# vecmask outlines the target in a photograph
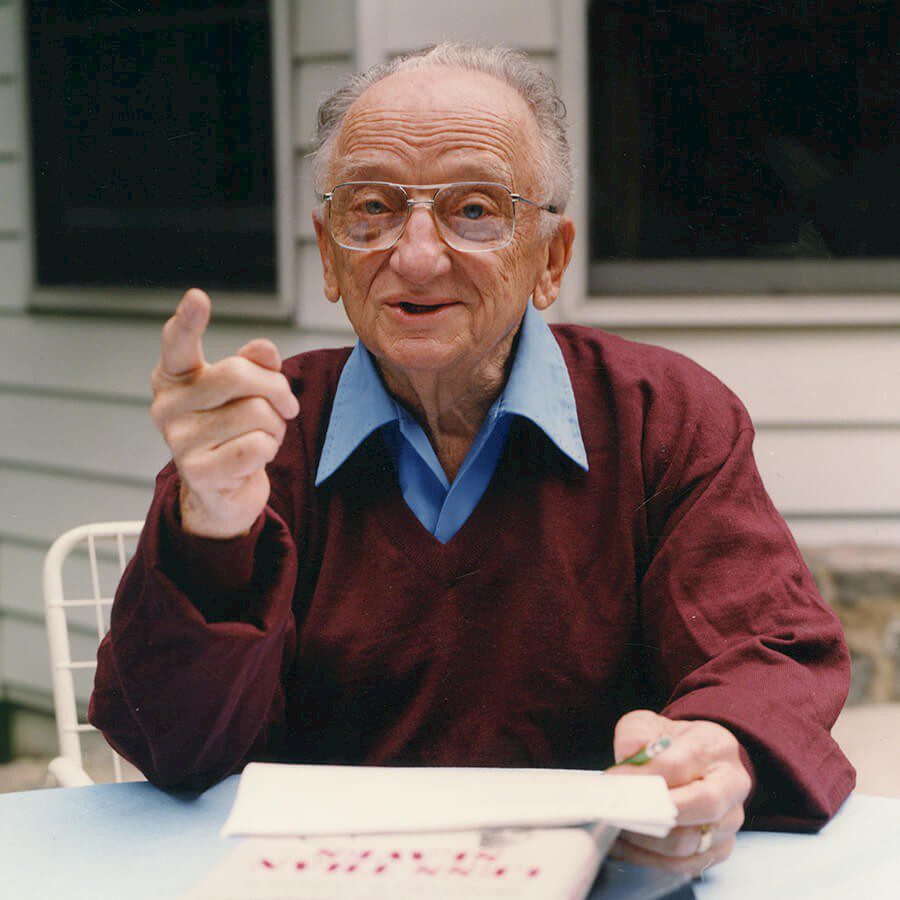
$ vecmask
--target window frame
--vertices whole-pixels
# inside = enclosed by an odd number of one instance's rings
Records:
[[[294,179],[293,116],[291,98],[291,70],[292,62],[290,16],[290,0],[269,0],[272,56],[272,106],[275,180],[276,288],[274,292],[224,291],[214,294],[216,319],[291,321],[296,313],[295,228],[292,184]],[[172,312],[178,300],[177,289],[165,288],[99,287],[78,285],[49,287],[38,284],[36,276],[36,240],[31,240],[30,277],[26,300],[27,308],[32,311],[105,315],[153,315]],[[29,210],[27,225],[30,234],[36,237],[38,225],[34,218],[32,199],[33,187],[29,178],[26,190]],[[26,68],[24,90],[28,104],[32,96]],[[30,124],[26,121],[26,138],[30,150]]]
[[[706,327],[869,326],[900,324],[900,283],[897,292],[798,293],[637,293],[594,294],[589,290],[590,260],[588,243],[589,207],[584,175],[589,171],[588,94],[588,0],[560,0],[559,56],[559,88],[568,110],[569,134],[576,177],[576,189],[567,213],[574,221],[578,237],[560,299],[560,312],[564,318],[606,327],[641,327],[664,328]],[[854,261],[849,265],[867,265],[865,260]]]

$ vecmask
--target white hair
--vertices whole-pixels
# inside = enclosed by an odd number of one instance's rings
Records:
[[[521,51],[501,46],[485,46],[473,43],[443,42],[408,53],[349,77],[319,105],[316,131],[311,154],[315,189],[320,194],[325,190],[337,137],[345,117],[353,103],[370,87],[379,81],[398,72],[435,66],[443,66],[487,74],[509,85],[526,101],[535,118],[541,151],[537,163],[537,176],[543,196],[539,200],[561,212],[565,207],[572,191],[572,169],[565,122],[566,110],[553,80]]]

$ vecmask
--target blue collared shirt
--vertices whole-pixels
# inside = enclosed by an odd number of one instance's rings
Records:
[[[512,416],[519,415],[532,421],[571,460],[584,469],[588,468],[571,382],[559,345],[541,315],[529,303],[522,323],[516,353],[506,386],[491,406],[452,484],[448,479],[426,434],[410,412],[386,391],[369,351],[358,341],[342,370],[337,389],[316,477],[317,487],[333,474],[371,433],[380,428],[397,470],[398,481],[404,500],[425,528],[444,544],[451,539],[472,513],[491,481],[506,441]]]

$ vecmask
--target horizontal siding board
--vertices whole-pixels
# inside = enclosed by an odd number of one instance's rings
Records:
[[[0,85],[0,154],[18,153],[22,153],[22,125],[18,97],[20,85],[9,83]]]
[[[354,71],[350,57],[325,61],[302,62],[294,66],[294,133],[296,147],[307,147],[315,134],[318,106],[322,99],[336,88],[340,79]]]
[[[48,644],[45,631],[41,626],[4,617],[2,621],[0,656],[2,655],[4,679],[40,692],[52,692]]]
[[[7,231],[21,233],[25,228],[24,211],[23,180],[25,176],[25,166],[21,159],[0,160],[0,231]]]
[[[33,619],[44,620],[44,600],[42,590],[42,575],[44,558],[49,547],[20,544],[3,540],[0,544],[0,615],[24,616]],[[63,567],[64,592],[67,599],[80,599],[94,596],[88,557],[84,552],[70,554]],[[108,553],[114,548],[111,542],[98,543],[98,576],[102,595],[112,597],[119,580],[119,572],[116,555]],[[97,628],[93,609],[76,607],[69,610],[70,619],[82,630]],[[126,556],[131,558],[134,540],[126,544]]]
[[[4,617],[2,632],[2,653],[5,678],[12,683],[40,693],[52,693],[49,653],[45,630],[42,625]],[[72,659],[96,660],[97,639],[75,634],[71,641]],[[85,670],[75,673],[76,699],[84,705],[89,699],[93,682],[93,670]]]
[[[885,423],[900,424],[900,328],[841,330],[733,331],[721,330],[702,332],[624,332],[628,336],[679,351],[709,369],[734,390],[747,406],[755,422],[760,426],[770,423],[843,423],[848,424]]]
[[[860,515],[900,517],[900,478],[897,473],[900,456],[900,427],[862,431],[818,429],[811,428],[802,430],[782,429],[762,430],[756,435],[755,455],[764,482],[776,506],[786,516],[825,516]]]
[[[43,617],[43,602],[41,590],[43,559],[49,544],[45,548],[0,541],[0,616],[6,610],[13,610]]]
[[[153,488],[90,480],[54,473],[18,469],[0,464],[0,540],[22,541],[48,545],[66,530],[86,522],[141,519],[146,515]]]
[[[354,0],[295,0],[292,5],[293,33],[293,53],[302,58],[320,58],[324,56],[350,55],[354,47]]]
[[[149,375],[158,354],[160,323],[137,320],[129,322],[110,320],[56,316],[50,318],[22,317],[6,318],[0,331],[0,384],[4,385],[92,392],[114,396],[149,397]]]
[[[0,386],[39,391],[54,391],[149,401],[151,371],[157,360],[163,319],[117,319],[70,316],[36,316],[11,314],[0,317]],[[225,323],[214,319],[204,339],[204,350],[208,360],[216,360],[233,353],[244,343],[255,337],[268,337],[276,343],[283,356],[330,345],[329,336],[302,333],[289,326],[266,323]],[[173,310],[179,297],[173,292]]]
[[[0,458],[8,465],[17,463],[27,466],[41,466],[78,473],[150,481],[168,458],[168,451],[160,435],[153,426],[148,409],[144,406],[106,403],[102,401],[20,394],[0,393],[0,420],[4,426],[0,433]]]
[[[893,517],[829,517],[825,518],[805,517],[788,517],[787,522],[800,548],[812,548],[841,545],[900,547],[900,515]]]
[[[440,40],[474,40],[487,43],[500,43],[535,51],[556,52],[558,36],[556,14],[557,0],[457,0],[451,3],[429,3],[425,11],[420,0],[384,0],[384,30],[386,51],[390,55],[410,50]]]
[[[712,327],[737,329],[826,327],[851,329],[861,326],[888,326],[895,329],[900,323],[900,296],[896,291],[897,279],[889,276],[886,270],[896,262],[871,260],[871,265],[887,293],[862,293],[856,280],[828,294],[727,295],[683,296],[671,292],[667,295],[622,297],[616,295],[580,297],[577,291],[571,299],[579,301],[575,314],[586,324],[619,329],[706,329]],[[587,284],[576,275],[581,285]]]

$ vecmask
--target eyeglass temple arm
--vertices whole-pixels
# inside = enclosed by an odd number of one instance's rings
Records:
[[[523,202],[553,214],[558,213],[558,209],[554,204],[542,205],[535,201],[529,199],[519,194],[510,192],[510,196],[514,202]]]

